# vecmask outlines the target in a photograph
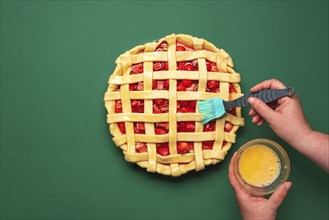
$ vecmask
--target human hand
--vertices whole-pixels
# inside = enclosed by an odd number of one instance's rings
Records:
[[[268,220],[275,219],[277,212],[277,210],[283,201],[287,194],[292,184],[291,182],[286,182],[279,187],[271,196],[268,200],[264,197],[257,197],[252,195],[248,192],[243,189],[239,182],[235,179],[233,165],[236,159],[238,154],[235,152],[230,162],[228,176],[232,187],[235,192],[236,199],[237,199],[241,214],[244,219],[257,219]]]
[[[302,107],[297,95],[293,95],[292,97],[283,97],[272,103],[269,106],[259,99],[255,98],[249,98],[248,101],[252,107],[250,111],[249,110],[249,115],[253,116],[252,122],[258,125],[262,125],[264,122],[264,120],[268,122],[270,126],[276,134],[289,144],[293,146],[298,146],[303,137],[307,136],[312,130],[306,120],[303,112]],[[267,80],[260,83],[251,88],[251,92],[257,92],[264,89],[283,89],[287,87],[281,82],[275,79],[270,79],[272,80]]]

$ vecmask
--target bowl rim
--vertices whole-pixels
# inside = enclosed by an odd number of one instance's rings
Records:
[[[281,145],[272,140],[264,138],[258,138],[249,141],[244,144],[239,148],[237,152],[239,157],[247,148],[248,148],[256,144],[262,144],[274,150],[277,154],[280,160],[281,167],[280,168],[280,173],[278,177],[274,182],[267,186],[261,187],[259,187],[249,184],[245,181],[243,179],[239,173],[238,167],[239,159],[239,158],[236,159],[233,166],[234,168],[234,175],[235,177],[238,181],[241,186],[253,195],[258,196],[260,196],[270,194],[274,192],[277,188],[285,182],[286,182],[290,174],[290,161],[287,153]],[[283,173],[283,175],[280,174]]]

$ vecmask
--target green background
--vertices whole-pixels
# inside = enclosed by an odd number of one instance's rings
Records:
[[[269,138],[283,145],[291,159],[291,174],[289,179],[293,182],[293,187],[278,212],[278,219],[328,219],[328,174],[277,137],[267,125],[259,127],[252,124],[247,109],[243,111],[247,124],[238,131],[237,141],[223,162],[200,172],[191,172],[178,178],[167,177],[147,172],[136,165],[128,163],[123,159],[122,151],[113,144],[106,122],[106,111],[103,104],[103,97],[109,76],[115,68],[114,61],[119,55],[135,46],[157,39],[172,33],[184,33],[206,39],[229,53],[235,62],[235,68],[241,75],[243,92],[247,93],[250,87],[264,79],[277,78],[286,84],[294,86],[302,102],[307,118],[314,129],[328,133],[328,1],[291,1],[287,2],[267,1],[221,1],[158,1],[120,2],[94,1],[1,1],[1,219],[237,219],[241,218],[235,198],[227,177],[228,165],[233,153],[244,143],[255,138]]]

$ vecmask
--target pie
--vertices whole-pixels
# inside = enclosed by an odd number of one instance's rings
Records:
[[[116,68],[108,80],[109,85],[104,97],[105,105],[108,112],[107,119],[110,132],[113,136],[113,142],[122,149],[125,159],[130,162],[135,163],[151,172],[156,172],[164,175],[179,176],[192,170],[201,171],[206,165],[215,164],[222,161],[236,139],[236,132],[240,126],[244,126],[244,120],[241,116],[241,108],[232,108],[222,117],[202,126],[201,121],[202,114],[197,109],[198,101],[219,97],[225,100],[232,100],[242,96],[239,84],[241,76],[232,69],[233,65],[231,57],[222,49],[217,48],[206,40],[182,34],[172,34],[157,41],[138,46],[120,55],[116,61]]]

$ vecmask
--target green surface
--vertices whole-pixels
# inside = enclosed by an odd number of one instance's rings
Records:
[[[113,146],[106,122],[106,111],[103,105],[103,95],[107,87],[107,81],[115,66],[114,61],[119,55],[133,47],[173,33],[184,33],[203,38],[226,50],[233,57],[236,71],[241,72],[243,93],[247,93],[249,88],[264,79],[277,78],[295,87],[302,101],[307,118],[314,129],[328,133],[328,1],[251,2],[235,1],[152,2],[60,1],[1,1],[1,219],[236,219],[240,218],[239,210],[227,177],[228,164],[233,152],[249,140],[261,137],[273,139],[284,146],[291,160],[291,174],[289,179],[293,182],[293,187],[278,212],[278,219],[328,219],[328,174],[275,136],[268,126],[254,127],[245,109],[246,126],[239,130],[237,140],[224,162],[200,172],[192,172],[177,179],[148,173],[143,169],[124,160],[121,150]]]

